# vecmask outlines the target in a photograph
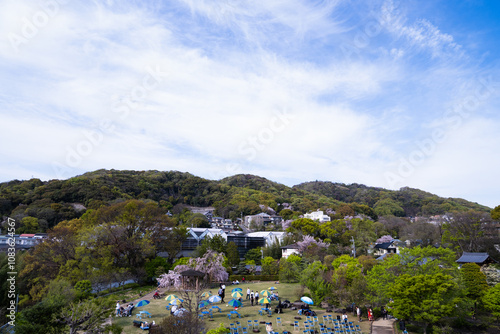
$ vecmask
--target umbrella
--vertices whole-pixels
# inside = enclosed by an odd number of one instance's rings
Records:
[[[276,288],[273,286],[274,287],[270,287],[269,290],[273,291],[278,289]]]
[[[228,304],[230,306],[234,307],[238,307],[242,305],[243,304],[239,301],[235,299],[231,300]]]
[[[170,302],[171,301],[178,298],[178,296],[173,294],[169,295],[165,298],[165,300]]]
[[[146,305],[150,303],[148,300],[142,300],[138,302],[135,306],[136,307],[140,307]]]
[[[208,300],[209,302],[214,303],[219,302],[221,301],[221,297],[220,297],[216,295],[213,295],[209,297]]]
[[[184,301],[181,299],[177,298],[173,300],[170,303],[170,305],[179,305]]]
[[[264,304],[270,304],[271,302],[271,300],[269,298],[265,297],[261,298],[258,301],[259,303]]]
[[[239,291],[236,291],[234,292],[230,295],[234,298],[241,298],[243,295],[243,293]]]
[[[314,304],[313,300],[310,298],[305,296],[301,298],[301,302],[302,301],[307,304],[312,305]]]
[[[212,293],[208,291],[209,292],[205,292],[200,296],[203,298],[207,298],[213,295],[212,294]]]
[[[261,291],[259,295],[263,297],[268,297],[272,294],[268,291],[266,290],[262,290],[264,291]]]
[[[241,293],[242,289],[240,288],[235,288],[231,290],[233,291],[231,292],[240,291]]]
[[[207,301],[201,301],[198,306],[198,308],[203,308],[211,304]]]

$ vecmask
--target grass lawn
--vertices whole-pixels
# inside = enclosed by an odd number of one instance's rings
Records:
[[[247,327],[248,320],[254,320],[272,322],[274,330],[281,332],[285,329],[293,333],[293,327],[294,317],[299,316],[296,310],[283,309],[284,313],[280,314],[273,313],[271,317],[264,315],[260,315],[259,310],[263,307],[259,305],[250,306],[250,300],[245,300],[247,288],[260,291],[265,290],[274,285],[277,289],[281,300],[289,299],[292,303],[300,298],[300,284],[274,284],[274,282],[262,282],[258,283],[247,283],[236,286],[226,286],[226,296],[224,304],[219,303],[215,304],[220,307],[222,312],[213,312],[214,319],[205,318],[206,328],[209,329],[217,328],[221,322],[227,327],[232,323],[239,321],[243,327]],[[132,322],[137,319],[136,314],[142,310],[147,311],[151,314],[151,318],[146,318],[146,321],[160,323],[164,317],[170,316],[169,311],[164,307],[168,304],[163,298],[158,300],[148,299],[151,303],[145,306],[134,309],[132,317],[113,317],[112,321],[124,328],[123,333],[128,334],[135,333],[145,333],[140,329],[132,326]],[[242,317],[229,319],[227,314],[234,309],[226,305],[231,299],[231,290],[236,287],[243,288],[243,305],[238,310]],[[370,321],[364,321],[359,324],[351,313],[348,320],[360,325],[363,333],[370,333]],[[310,306],[318,315],[319,322],[323,322],[323,315],[328,314],[332,314],[335,319],[337,314],[328,313],[323,309],[316,306]],[[276,317],[280,317],[282,321],[282,326],[277,326]],[[274,311],[277,301],[273,301],[270,306]],[[303,325],[306,316],[301,316],[300,324]],[[261,333],[265,332],[263,323],[259,327]],[[210,291],[217,295],[217,288]]]

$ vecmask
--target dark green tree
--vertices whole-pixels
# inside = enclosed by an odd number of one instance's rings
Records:
[[[196,253],[197,251],[197,257],[203,257],[203,256],[209,249],[219,253],[223,253],[226,254],[227,250],[227,241],[220,235],[215,235],[212,237],[208,236],[202,240],[201,245],[197,248]]]
[[[231,241],[227,244],[226,251],[226,255],[229,266],[233,267],[237,266],[240,262],[239,252],[235,243]]]
[[[282,245],[280,241],[276,238],[275,238],[274,242],[267,246],[262,248],[264,257],[268,256],[278,260],[282,257],[282,251],[281,247]]]
[[[158,277],[157,273],[157,269],[161,267],[163,271],[162,274],[167,273],[170,268],[170,266],[166,260],[162,257],[155,257],[155,258],[149,261],[145,264],[145,268],[148,279],[152,279],[154,277]]]
[[[254,261],[256,265],[260,265],[261,264],[262,256],[261,249],[259,246],[258,248],[250,249],[245,255],[245,260],[248,261]]]

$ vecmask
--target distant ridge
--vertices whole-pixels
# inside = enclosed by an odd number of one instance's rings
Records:
[[[287,206],[300,214],[319,209],[325,210],[330,209],[335,210],[346,205],[356,212],[375,218],[379,215],[392,215],[406,217],[421,215],[431,216],[456,211],[474,210],[488,212],[491,208],[459,198],[444,198],[418,189],[402,188],[396,191],[356,184],[349,185],[324,181],[305,182],[291,187],[255,175],[239,174],[219,180],[209,180],[185,172],[148,170],[150,171],[109,170],[101,169],[65,180],[52,180],[43,182],[38,179],[22,181],[16,180],[0,183],[0,215],[19,218],[30,216],[40,219],[44,230],[53,226],[60,221],[79,217],[84,211],[75,209],[74,203],[78,203],[88,208],[94,208],[127,199],[140,199],[156,201],[165,207],[172,209],[179,205],[190,206],[212,206],[223,216],[233,218],[262,211],[262,207],[268,207],[278,212]]]

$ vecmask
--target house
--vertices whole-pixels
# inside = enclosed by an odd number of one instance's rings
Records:
[[[269,224],[277,224],[282,222],[282,217],[280,216],[274,215],[270,215],[266,213],[263,212],[256,215],[253,215],[245,216],[245,224],[249,227],[252,223],[265,226]]]
[[[475,263],[479,265],[480,266],[487,265],[485,264],[497,263],[497,261],[490,257],[488,253],[463,252],[462,256],[457,260],[456,261],[456,262],[461,264],[468,263]]]
[[[385,254],[391,254],[389,253],[398,254],[399,252],[399,247],[395,241],[396,240],[391,240],[393,241],[383,243],[379,243],[374,246],[374,255],[377,256],[381,256]]]
[[[318,210],[318,211],[313,212],[305,214],[304,213],[304,218],[307,218],[316,221],[320,222],[320,223],[332,221],[331,220],[329,216],[324,214],[323,211]]]
[[[282,251],[282,258],[286,258],[285,259],[289,256],[293,254],[297,254],[300,255],[299,248],[299,247],[296,242],[293,244],[281,247]]]
[[[47,238],[47,234],[43,233],[38,233],[34,234],[23,234],[17,235],[17,234],[12,237],[8,235],[0,235],[0,252],[7,252],[9,248],[12,248],[15,243],[15,250],[17,251],[22,250],[26,250],[34,246],[39,243],[43,240]]]
[[[264,238],[266,242],[266,246],[270,246],[271,245],[277,241],[282,242],[283,239],[287,232],[267,231],[262,231],[258,232],[252,232],[247,234],[247,236],[252,237],[260,237]]]

